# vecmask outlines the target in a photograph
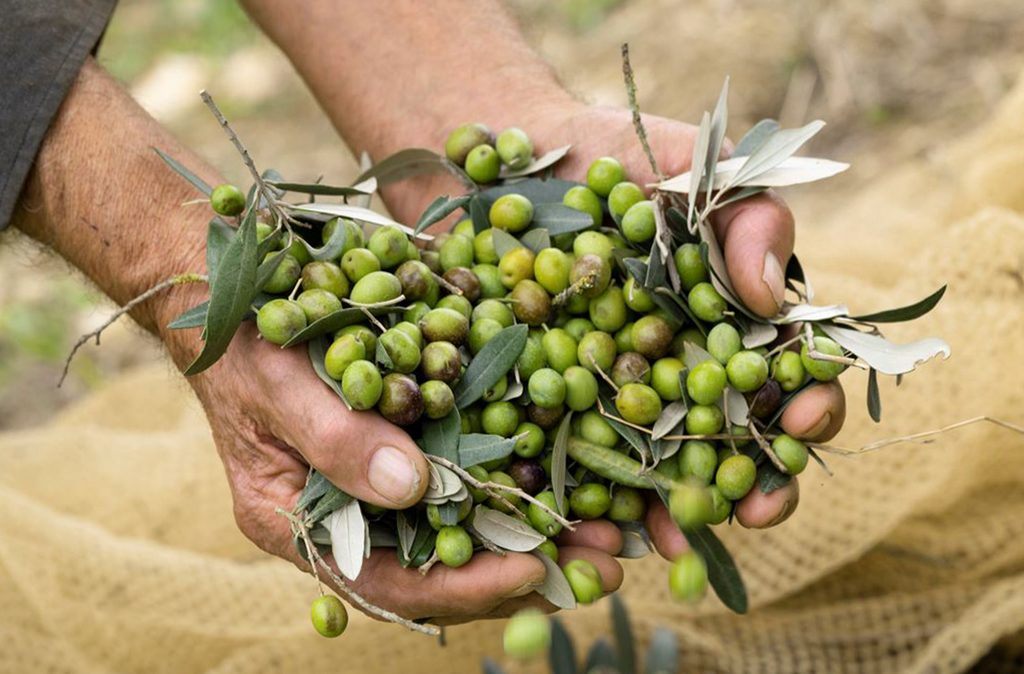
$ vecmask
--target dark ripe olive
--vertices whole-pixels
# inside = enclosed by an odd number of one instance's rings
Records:
[[[390,422],[399,426],[408,426],[418,421],[424,410],[424,402],[420,388],[412,378],[407,375],[396,373],[392,373],[385,376],[382,383],[382,392],[378,405],[378,409],[382,416]]]
[[[772,416],[777,410],[782,400],[782,392],[781,387],[776,380],[770,379],[755,393],[747,394],[750,407],[750,413],[758,419],[766,419]]]
[[[671,346],[674,335],[670,325],[662,318],[652,315],[642,317],[635,322],[631,333],[632,343],[637,352],[650,359],[658,359],[665,355]]]
[[[462,366],[459,350],[454,344],[444,341],[438,341],[427,344],[422,350],[421,369],[425,378],[429,380],[439,380],[450,384],[456,381],[460,375]]]
[[[415,260],[409,260],[399,266],[395,273],[402,286],[402,291],[408,300],[415,301],[424,299],[429,293],[432,286],[437,285],[429,267],[421,261]]]
[[[517,283],[511,294],[513,301],[513,311],[519,320],[529,325],[539,325],[547,321],[551,313],[551,300],[544,288],[534,280],[524,280]]]
[[[464,297],[471,302],[475,303],[479,300],[481,293],[481,284],[476,274],[469,269],[464,267],[452,267],[446,271],[443,275],[444,280],[459,288],[462,292]]]
[[[600,295],[609,285],[611,278],[611,267],[605,259],[595,254],[586,254],[576,259],[570,270],[570,283],[575,283],[584,278],[592,279],[586,286],[580,290],[579,294],[588,298],[594,298]]]
[[[647,360],[641,354],[634,352],[629,352],[618,355],[612,369],[611,378],[619,388],[629,383],[638,383],[649,384],[651,379],[651,368]]]
[[[533,460],[520,460],[512,464],[508,471],[509,475],[513,478],[519,488],[531,495],[535,495],[544,489],[547,483],[547,476],[544,470],[538,462]]]
[[[543,408],[531,403],[527,408],[527,416],[530,421],[545,430],[550,430],[556,427],[564,415],[564,405],[559,405],[553,408]]]

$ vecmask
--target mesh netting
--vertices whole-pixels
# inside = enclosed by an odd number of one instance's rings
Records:
[[[500,623],[484,623],[448,630],[448,646],[356,614],[345,637],[331,642],[314,635],[307,618],[315,583],[289,565],[259,553],[235,530],[227,488],[203,415],[181,378],[160,365],[125,377],[38,429],[0,434],[0,672],[362,672],[477,671],[480,656],[500,654]],[[928,444],[899,445],[854,459],[828,457],[837,476],[829,478],[813,465],[802,478],[803,500],[794,518],[771,532],[727,529],[721,533],[746,577],[754,609],[744,618],[729,614],[712,598],[696,609],[675,606],[666,598],[666,564],[654,557],[627,563],[623,592],[642,638],[656,625],[672,626],[682,638],[683,671],[746,672],[956,672],[980,662],[985,671],[1024,671],[1024,438],[990,426],[972,426]],[[854,312],[899,305],[950,281],[950,290],[940,308],[918,324],[890,331],[896,339],[939,333],[951,343],[955,358],[909,376],[900,388],[883,382],[884,424],[875,428],[864,413],[865,378],[859,371],[845,375],[851,419],[838,441],[847,446],[930,428],[985,413],[1020,423],[1024,407],[1024,82],[984,127],[928,159],[878,178],[878,185],[855,199],[831,205],[826,221],[804,226],[798,248],[822,302],[856,297]],[[606,629],[606,607],[602,604],[563,616],[583,644]]]

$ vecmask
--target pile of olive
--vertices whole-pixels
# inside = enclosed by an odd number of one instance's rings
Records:
[[[535,251],[524,245],[497,253],[495,231],[519,236],[534,227],[535,204],[512,183],[489,207],[487,229],[467,217],[420,248],[397,226],[378,227],[368,235],[353,221],[335,217],[321,231],[325,243],[337,227],[346,227],[346,243],[337,260],[313,261],[303,246],[294,243],[262,290],[276,297],[259,308],[257,323],[262,339],[282,345],[310,324],[347,306],[392,306],[393,312],[346,326],[334,334],[322,365],[354,410],[374,409],[415,436],[420,420],[445,418],[456,404],[453,391],[471,361],[497,333],[515,324],[528,324],[530,333],[513,369],[476,402],[460,410],[463,432],[517,438],[511,456],[468,469],[477,480],[518,487],[554,510],[556,502],[551,486],[552,449],[561,420],[571,410],[567,473],[573,486],[566,499],[572,517],[640,523],[648,505],[642,490],[657,482],[670,494],[670,513],[682,529],[729,520],[734,504],[756,486],[758,447],[741,427],[728,428],[721,402],[728,386],[747,397],[752,417],[764,420],[774,414],[784,394],[801,387],[809,377],[824,382],[838,377],[844,366],[791,350],[746,349],[726,302],[713,285],[697,243],[674,245],[672,256],[693,321],[683,323],[622,267],[617,250],[645,261],[657,230],[654,206],[613,157],[601,157],[591,164],[585,182],[565,190],[562,204],[593,217],[587,230],[551,237],[551,246]],[[446,154],[479,184],[497,181],[503,164],[514,170],[530,163],[533,150],[528,136],[519,129],[508,129],[495,139],[482,124],[456,128],[447,141]],[[683,431],[691,438],[645,477],[620,431],[623,424],[650,429],[667,405],[683,399],[688,406]],[[545,537],[557,536],[563,526],[545,510],[506,493],[505,500],[472,488],[459,510],[460,522],[477,502],[507,513],[512,506]],[[455,567],[467,563],[479,544],[462,525],[443,526],[433,504],[426,515],[439,532],[433,549],[442,563]],[[706,592],[706,570],[700,557],[689,552],[674,563],[669,580],[674,595],[687,601]],[[575,561],[564,570],[578,601],[586,603],[600,596],[600,578],[592,564]],[[790,475],[801,473],[808,461],[808,449],[793,437],[776,433],[771,447]],[[828,337],[816,336],[816,351],[841,356],[843,350]],[[685,366],[687,343],[711,356],[690,369]],[[557,549],[550,539],[540,549],[557,561]],[[260,240],[271,234],[270,228],[260,225]],[[747,439],[720,439],[730,433]],[[605,395],[615,409],[600,404]]]

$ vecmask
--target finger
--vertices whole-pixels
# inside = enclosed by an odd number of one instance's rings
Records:
[[[430,622],[442,626],[448,626],[462,624],[477,620],[483,620],[506,619],[525,609],[535,609],[547,614],[558,612],[558,608],[536,593],[532,593],[526,596],[512,599],[503,602],[487,613],[477,616],[465,616],[443,617]]]
[[[624,576],[622,566],[611,556],[601,551],[586,547],[576,546],[559,547],[559,558],[558,563],[563,569],[568,562],[577,559],[584,559],[593,563],[600,573],[604,593],[614,592],[621,586]]]
[[[793,250],[795,233],[793,216],[788,207],[771,191],[736,202],[716,211],[714,218],[715,231],[724,250],[728,274],[739,297],[750,309],[759,315],[769,317],[776,315],[783,304],[785,285],[785,269]]]
[[[799,480],[795,478],[790,480],[788,484],[768,494],[764,494],[757,486],[734,506],[734,515],[739,524],[745,527],[757,529],[770,527],[781,523],[790,517],[795,510],[799,502]]]
[[[438,563],[424,576],[415,568],[403,568],[392,550],[379,550],[372,553],[358,579],[352,583],[353,589],[369,601],[411,619],[451,617],[474,617],[488,613],[505,600],[530,594],[542,583],[546,575],[546,569],[541,561],[532,555],[523,553],[508,553],[502,556],[489,552],[477,552],[466,565],[458,568],[450,568]]]
[[[279,349],[261,340],[257,344],[255,357],[268,391],[278,392],[273,410],[273,432],[301,453],[304,458],[340,489],[362,501],[393,509],[401,509],[417,503],[428,486],[429,476],[427,462],[413,440],[400,428],[391,424],[372,411],[363,412],[348,410],[335,394],[317,378],[301,349]]]
[[[682,532],[672,519],[668,510],[660,500],[653,499],[649,507],[645,523],[655,548],[662,557],[670,561],[675,559],[683,553],[689,550],[689,546]]]
[[[593,520],[577,523],[575,531],[563,530],[556,540],[558,546],[575,546],[592,548],[614,556],[622,550],[623,542],[621,531],[612,522],[605,520]]]
[[[829,440],[835,436],[841,428],[845,420],[846,410],[846,399],[841,385],[834,381],[812,386],[801,392],[785,410],[781,418],[781,424],[786,433],[799,439],[822,442]]]

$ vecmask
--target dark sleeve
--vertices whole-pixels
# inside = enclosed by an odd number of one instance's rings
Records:
[[[117,0],[3,0],[0,16],[0,231],[9,224],[18,198],[46,132],[76,77],[85,59],[97,44],[108,22]]]

